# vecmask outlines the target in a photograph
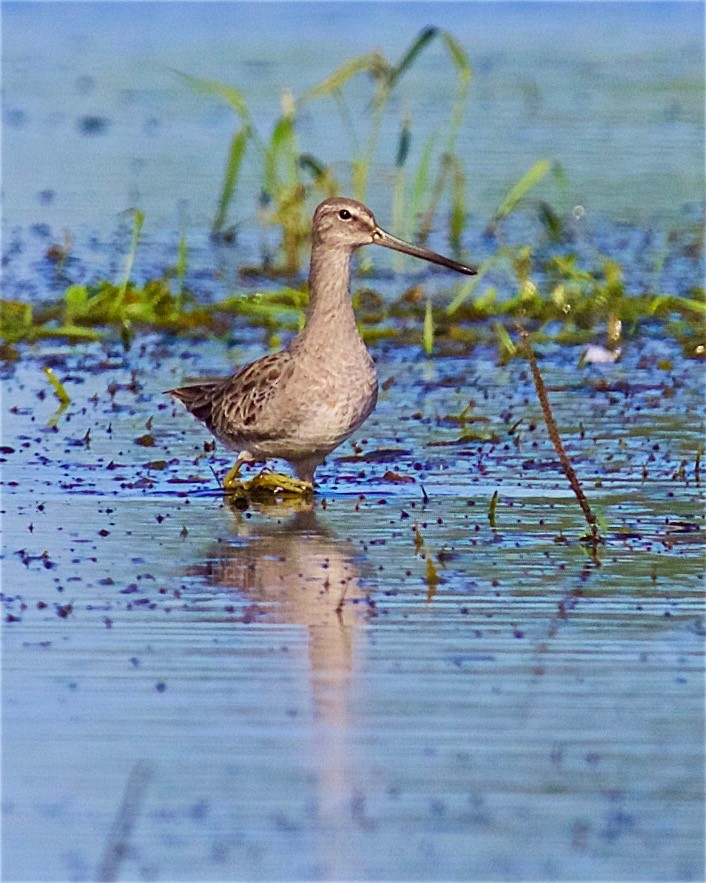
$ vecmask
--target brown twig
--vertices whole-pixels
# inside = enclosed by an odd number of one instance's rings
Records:
[[[538,366],[536,356],[530,342],[528,332],[516,321],[515,327],[521,339],[522,349],[530,365],[535,386],[549,436],[558,455],[561,465],[580,506],[590,530],[592,543],[594,550],[600,539],[596,517],[592,510],[571,462],[564,448],[558,428],[551,409],[545,385]]]

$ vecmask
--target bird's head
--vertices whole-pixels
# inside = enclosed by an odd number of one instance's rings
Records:
[[[376,244],[435,263],[468,275],[475,275],[478,271],[474,265],[465,265],[443,256],[424,247],[409,244],[391,235],[379,227],[372,212],[362,203],[346,198],[337,197],[324,200],[317,208],[314,215],[312,233],[314,245],[333,248],[347,248],[351,251],[365,245]]]

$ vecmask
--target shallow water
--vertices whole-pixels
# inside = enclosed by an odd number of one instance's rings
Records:
[[[161,392],[187,379],[224,373],[266,352],[269,333],[237,319],[223,340],[190,340],[140,333],[127,353],[109,334],[102,344],[20,346],[21,359],[2,363],[2,518],[3,878],[9,880],[541,879],[700,880],[704,874],[703,494],[698,460],[704,419],[703,370],[657,327],[641,326],[616,364],[579,367],[579,347],[541,346],[542,370],[568,452],[606,528],[596,556],[579,540],[586,527],[549,442],[526,363],[498,364],[495,346],[424,357],[418,347],[378,343],[373,349],[385,390],[369,423],[321,467],[315,506],[237,509],[223,499],[217,479],[232,463],[201,427]],[[121,277],[129,234],[117,213],[136,203],[148,213],[134,274],[141,281],[175,264],[180,211],[187,221],[190,258],[187,285],[204,302],[269,282],[239,278],[238,268],[260,256],[247,205],[235,204],[244,227],[232,249],[214,249],[206,235],[233,118],[176,85],[164,69],[170,65],[240,83],[254,91],[258,122],[271,125],[281,84],[302,92],[342,58],[380,42],[393,58],[431,16],[474,48],[475,83],[467,129],[472,217],[464,245],[480,261],[497,247],[482,231],[485,219],[520,173],[545,153],[562,159],[572,181],[567,206],[581,201],[587,212],[573,223],[571,248],[591,262],[598,250],[624,265],[627,294],[654,290],[689,295],[704,273],[689,244],[702,214],[702,8],[696,4],[551,5],[422,4],[368,7],[359,30],[341,30],[341,6],[290,4],[285,33],[278,4],[14,4],[4,6],[3,295],[39,303],[56,299],[68,283]],[[446,87],[433,53],[418,68],[425,89],[404,92],[419,125],[418,151]],[[448,294],[449,277],[409,265],[405,274],[391,275],[383,255],[369,284],[391,299],[421,279],[427,292]],[[309,118],[307,134],[329,159],[343,152],[327,113]],[[74,236],[63,275],[44,255],[67,228]],[[473,398],[473,428],[495,440],[460,442],[459,415]],[[73,399],[59,412],[41,366],[51,365]],[[381,221],[388,201],[389,167],[382,156],[373,187]],[[537,239],[519,217],[507,225],[511,242]],[[86,133],[80,120],[104,115],[105,127]],[[490,499],[498,491],[495,526],[489,523]],[[406,32],[388,10],[404,9]],[[395,121],[382,143],[396,143]]]
[[[594,505],[602,510],[610,529],[596,562],[577,540],[584,527],[542,426],[525,365],[495,366],[495,353],[478,348],[473,359],[424,359],[410,349],[378,350],[380,375],[396,378],[365,429],[359,455],[347,444],[322,468],[320,497],[312,511],[236,511],[224,505],[211,472],[229,465],[220,451],[203,456],[204,433],[160,394],[184,372],[206,371],[227,359],[221,346],[149,339],[128,354],[94,348],[82,357],[56,347],[53,362],[76,401],[52,428],[53,401],[36,397],[45,386],[35,359],[22,360],[6,379],[3,468],[4,546],[4,878],[10,879],[198,879],[364,878],[369,879],[699,879],[703,869],[702,503],[693,470],[702,402],[699,373],[674,350],[675,369],[655,367],[667,344],[648,340],[630,348],[623,364],[576,372],[577,351],[564,352],[542,365],[568,446]],[[464,408],[470,393],[499,443],[434,447],[459,435],[443,418]],[[432,555],[442,581],[429,587],[423,555]],[[137,445],[150,415],[155,447]],[[494,530],[487,520],[492,491],[500,492]],[[389,483],[387,469],[413,478],[410,484]],[[415,524],[425,544],[415,555]],[[673,478],[682,459],[687,461],[684,478]],[[521,417],[520,436],[507,431]]]

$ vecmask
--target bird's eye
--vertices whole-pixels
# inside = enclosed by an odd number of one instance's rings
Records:
[[[346,221],[351,219],[352,217],[351,212],[345,209],[341,209],[338,214],[340,219]]]

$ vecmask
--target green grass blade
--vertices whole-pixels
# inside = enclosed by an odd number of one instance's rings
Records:
[[[397,153],[395,161],[395,166],[398,170],[404,166],[408,157],[411,140],[411,119],[408,113],[403,120],[398,141]]]
[[[409,229],[406,234],[409,238],[411,229],[416,229],[418,223],[426,208],[428,202],[430,183],[430,169],[433,152],[436,142],[436,135],[432,134],[428,139],[423,148],[415,176],[412,183],[410,199],[410,206],[408,215]]]
[[[34,336],[38,339],[51,339],[62,338],[66,339],[72,343],[81,342],[93,342],[101,339],[101,333],[96,330],[68,324],[63,325],[37,328]]]
[[[296,144],[294,130],[294,119],[290,114],[284,114],[276,123],[264,155],[264,189],[276,200],[283,183],[280,176],[280,166],[285,162],[287,183],[290,187],[294,185],[298,176],[297,167]]]
[[[395,169],[394,174],[394,181],[392,195],[392,206],[391,219],[392,229],[399,237],[406,239],[407,213],[405,206],[406,186],[406,181],[405,168],[402,166]],[[405,257],[402,253],[395,251],[392,258],[393,268],[398,272],[403,270],[405,265]]]
[[[426,306],[423,331],[423,347],[426,354],[430,356],[433,352],[434,340],[434,325],[432,303],[431,297],[427,297]]]
[[[303,94],[299,100],[299,105],[301,106],[315,99],[333,97],[355,76],[386,70],[389,66],[385,59],[377,51],[350,59],[341,65],[329,76]]]
[[[648,311],[651,316],[661,312],[667,312],[672,311],[680,313],[694,313],[701,316],[706,316],[706,303],[693,299],[675,295],[659,295],[651,301]]]
[[[367,174],[368,170],[366,161],[361,159],[355,159],[352,164],[352,189],[354,198],[362,202],[364,200],[367,187]]]
[[[446,152],[451,155],[455,155],[459,135],[472,80],[472,69],[467,55],[465,51],[452,35],[444,31],[442,37],[452,62],[456,69],[457,75],[457,87],[447,132],[446,147]]]
[[[242,120],[245,124],[250,124],[250,115],[242,92],[234,87],[216,80],[201,78],[175,69],[171,69],[173,73],[180,77],[189,87],[198,92],[225,101]]]
[[[398,140],[397,153],[395,161],[394,178],[392,197],[392,228],[395,233],[405,239],[408,223],[405,205],[406,197],[406,182],[405,165],[408,157],[411,140],[411,118],[407,113],[403,119]],[[395,270],[400,271],[404,268],[404,256],[397,251],[393,257],[393,266]]]
[[[391,69],[387,82],[387,88],[390,92],[395,88],[401,77],[407,72],[426,45],[439,33],[439,29],[435,27],[427,27],[422,30],[411,44],[396,66]]]
[[[540,221],[550,242],[556,243],[561,242],[564,232],[564,224],[561,217],[550,204],[544,201],[540,201],[537,207]]]
[[[503,218],[510,214],[529,191],[543,180],[552,168],[552,161],[546,158],[538,161],[518,180],[508,193],[496,212],[495,215],[496,220]]]
[[[475,291],[477,287],[491,268],[495,265],[499,258],[499,255],[494,255],[479,265],[477,274],[461,285],[456,296],[446,308],[447,315],[453,315],[459,308]]]
[[[177,297],[180,309],[183,307],[185,292],[185,279],[188,266],[188,247],[185,226],[181,233],[178,245],[177,263],[175,269],[178,282],[178,293]]]
[[[301,169],[310,175],[317,190],[326,196],[331,197],[337,195],[340,191],[340,187],[331,167],[327,165],[310,153],[299,154],[297,161]]]
[[[188,267],[188,248],[185,228],[181,233],[178,245],[178,253],[176,267],[176,271],[177,277],[181,280],[182,284]]]
[[[144,221],[144,212],[135,208],[133,211],[133,231],[130,249],[127,258],[124,278],[118,291],[117,299],[120,304],[123,301],[130,279]]]
[[[517,355],[517,347],[504,326],[498,322],[494,326],[498,344],[499,360],[499,364],[504,365]]]
[[[71,402],[71,398],[64,386],[56,376],[51,367],[44,366],[43,365],[42,370],[52,387],[56,396],[62,405],[67,405]]]
[[[448,31],[442,30],[440,33],[448,51],[450,57],[456,69],[459,80],[465,83],[470,83],[472,76],[472,68],[467,54],[460,44]]]
[[[554,182],[558,189],[562,194],[566,194],[568,187],[568,177],[565,169],[559,162],[554,162],[552,168],[552,175]]]
[[[456,253],[460,252],[462,235],[466,225],[467,214],[466,207],[466,181],[462,166],[457,157],[453,157],[452,162],[451,195],[451,208],[449,232],[450,243],[453,251]]]
[[[239,130],[235,132],[232,138],[217,210],[212,223],[212,232],[217,233],[221,231],[226,221],[228,210],[234,194],[240,174],[243,159],[251,130],[249,126],[245,126]]]

